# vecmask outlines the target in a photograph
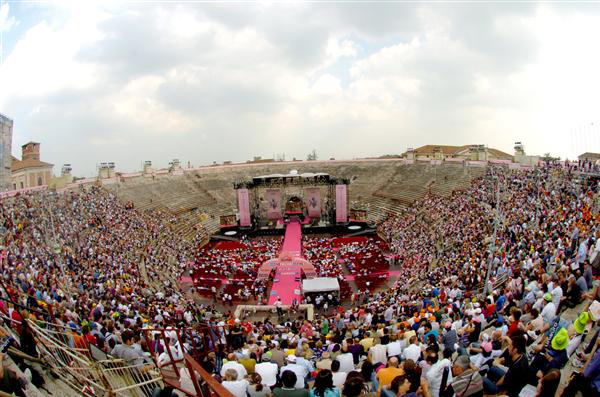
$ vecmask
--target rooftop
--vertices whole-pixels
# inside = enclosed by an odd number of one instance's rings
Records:
[[[23,161],[16,158],[12,155],[12,172],[18,171],[23,169],[30,168],[53,167],[53,164],[33,159],[28,159]]]

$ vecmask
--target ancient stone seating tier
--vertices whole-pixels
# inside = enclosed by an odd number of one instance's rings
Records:
[[[407,205],[397,200],[389,199],[382,197],[374,196],[370,196],[364,203],[367,210],[368,220],[374,222],[378,222],[384,220],[391,215],[400,215]]]
[[[448,196],[454,190],[467,188],[473,179],[480,176],[485,172],[485,168],[466,167],[462,165],[447,165],[412,164],[398,166],[396,172],[372,194],[375,196],[392,202],[396,202],[401,206],[409,206],[416,201],[421,199],[429,193],[437,195]]]
[[[195,234],[200,225],[208,235],[219,231],[219,216],[237,213],[237,199],[233,185],[235,181],[248,180],[253,176],[277,173],[287,173],[292,169],[297,169],[299,173],[308,172],[325,172],[337,177],[343,177],[350,180],[348,203],[357,208],[367,209],[368,221],[378,222],[401,211],[429,193],[446,196],[455,190],[466,188],[472,179],[483,174],[486,169],[468,167],[456,164],[433,165],[420,163],[412,164],[403,164],[396,160],[381,161],[307,162],[258,164],[250,166],[210,167],[193,170],[184,170],[184,175],[174,175],[164,174],[153,177],[143,176],[128,178],[107,187],[115,192],[124,200],[133,202],[138,210],[159,209],[178,216],[195,211],[208,214],[208,218],[200,222],[197,217],[182,217],[182,224],[174,226],[178,235],[189,236]]]

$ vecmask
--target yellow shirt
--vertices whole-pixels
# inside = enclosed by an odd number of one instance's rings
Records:
[[[374,341],[374,339],[372,338],[364,338],[359,342],[363,347],[366,353],[373,345]]]
[[[403,337],[407,343],[408,343],[410,339],[412,336],[416,336],[416,332],[412,330],[408,331],[406,331],[403,336]]]
[[[393,367],[389,367],[381,369],[377,373],[377,378],[379,382],[379,393],[381,393],[382,387],[391,384],[394,378],[405,373],[402,369]]]
[[[255,371],[256,360],[247,358],[248,359],[243,359],[239,360],[240,364],[242,364],[246,370],[248,374],[254,373]]]

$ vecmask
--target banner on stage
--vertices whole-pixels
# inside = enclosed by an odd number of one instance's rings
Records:
[[[250,212],[249,203],[249,193],[248,189],[237,189],[238,201],[238,206],[240,214],[240,226],[244,227],[251,226]]]
[[[308,210],[308,216],[312,218],[319,218],[321,214],[321,205],[320,192],[320,188],[308,188],[305,190],[306,202],[306,206]]]
[[[268,219],[272,220],[276,220],[282,218],[281,201],[281,196],[280,189],[267,189],[266,192],[266,199],[268,207],[267,211],[267,215]]]
[[[336,185],[336,223],[343,223],[347,222],[347,185]]]

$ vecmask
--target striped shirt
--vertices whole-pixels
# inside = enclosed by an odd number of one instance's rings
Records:
[[[467,397],[483,391],[483,381],[478,371],[469,369],[458,375],[460,376],[455,377],[451,384],[456,397]]]

